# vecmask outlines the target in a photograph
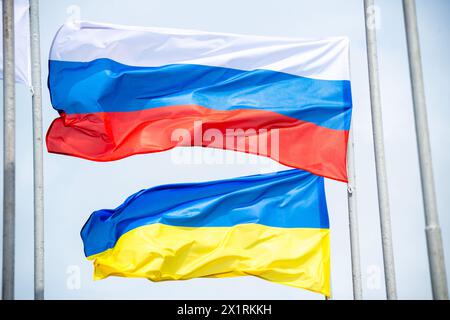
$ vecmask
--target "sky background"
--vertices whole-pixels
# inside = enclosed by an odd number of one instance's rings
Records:
[[[46,85],[48,54],[52,39],[61,24],[74,12],[84,20],[130,25],[184,28],[219,32],[309,38],[348,36],[351,42],[351,73],[354,111],[352,122],[354,131],[357,193],[364,299],[384,299],[385,295],[373,149],[362,0],[279,0],[275,1],[247,0],[208,1],[142,0],[40,0],[42,79]],[[199,279],[154,283],[144,279],[112,278],[94,282],[92,278],[93,266],[85,259],[79,232],[92,211],[116,207],[129,195],[141,189],[165,183],[204,181],[254,174],[278,168],[267,164],[203,165],[182,165],[173,163],[171,152],[140,155],[109,163],[100,163],[48,153],[44,149],[45,191],[45,297],[49,299],[324,299],[317,294],[248,277],[221,279]],[[431,290],[425,238],[423,212],[402,9],[401,0],[377,0],[379,18],[378,41],[384,131],[398,295],[400,299],[431,299]],[[449,124],[450,24],[450,0],[417,0],[418,23],[421,41],[431,143],[438,205],[446,257],[447,274],[450,275],[450,128]],[[31,98],[27,87],[17,84],[16,251],[16,299],[33,299],[33,252],[32,147]],[[352,289],[346,189],[344,183],[325,181],[331,226],[332,264],[332,290],[334,299],[352,299]],[[43,86],[43,111],[45,132],[58,113],[51,108],[48,90]],[[247,160],[256,156],[244,155]]]

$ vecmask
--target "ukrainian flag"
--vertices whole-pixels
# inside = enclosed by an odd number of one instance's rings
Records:
[[[95,211],[90,217],[81,232],[86,256],[95,263],[94,279],[102,279],[110,276],[141,277],[154,281],[181,280],[202,277],[218,278],[250,275],[278,283],[309,290],[330,296],[330,259],[329,224],[323,178],[296,169],[281,172],[202,183],[176,184],[160,186],[140,191],[130,197],[116,209]]]

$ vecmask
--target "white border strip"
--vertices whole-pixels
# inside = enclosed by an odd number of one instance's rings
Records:
[[[329,80],[349,80],[349,63],[348,58],[349,42],[347,38],[343,37],[314,40],[255,36],[205,32],[189,30],[158,28],[148,28],[124,26],[77,21],[64,24],[55,36],[50,53],[51,60],[86,62],[101,58],[107,58],[126,65],[156,67],[171,64],[192,64],[225,67],[243,70],[263,69],[277,71],[310,78]]]

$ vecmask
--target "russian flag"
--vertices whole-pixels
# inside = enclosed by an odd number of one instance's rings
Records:
[[[306,40],[213,33],[185,30],[130,27],[83,22],[63,25],[55,36],[50,53],[48,84],[53,107],[59,112],[59,116],[52,124],[47,135],[48,152],[74,156],[96,161],[111,161],[137,154],[163,151],[179,146],[193,145],[235,150],[267,156],[285,165],[306,170],[318,175],[346,182],[346,152],[352,105],[349,71],[348,40],[344,37],[319,40]],[[215,132],[200,139],[195,139],[196,126],[200,126],[201,132]],[[189,135],[173,136],[181,130]]]

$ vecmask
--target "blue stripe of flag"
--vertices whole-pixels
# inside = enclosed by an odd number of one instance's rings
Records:
[[[128,231],[146,225],[158,223],[174,226],[187,227],[231,227],[236,225],[252,223],[281,228],[329,228],[329,223],[324,188],[324,182],[322,178],[301,170],[294,169],[280,172],[229,179],[225,180],[199,183],[165,185],[143,190],[131,196],[121,205],[115,209],[95,211],[90,217],[81,232],[85,247],[86,257],[101,252],[113,247],[119,238]]]
[[[102,112],[126,112],[167,106],[193,104],[217,110],[258,109],[274,112],[336,130],[349,130],[352,106],[350,80],[319,80],[268,70],[260,70],[247,71],[229,68],[187,64],[175,64],[158,67],[140,67],[124,65],[109,59],[98,59],[90,62],[71,62],[50,60],[49,85],[53,107],[68,114],[80,114]]]

